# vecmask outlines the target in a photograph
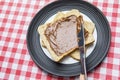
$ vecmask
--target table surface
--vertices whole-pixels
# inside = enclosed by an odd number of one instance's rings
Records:
[[[36,79],[43,80],[78,80],[78,76],[74,77],[70,77],[66,78],[64,77],[60,77],[54,76],[43,71],[37,67],[31,58],[27,49],[26,42],[26,36],[27,32],[30,22],[35,15],[41,8],[55,0],[1,0],[3,1],[0,0],[0,80],[3,79],[16,80],[20,79],[18,80],[38,80]],[[89,2],[99,8],[104,14],[107,18],[109,22],[111,30],[111,43],[109,51],[107,56],[102,63],[103,64],[98,65],[93,71],[88,73],[88,80],[120,80],[120,0],[87,0],[85,1]]]

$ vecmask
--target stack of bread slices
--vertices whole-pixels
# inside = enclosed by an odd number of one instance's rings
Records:
[[[49,51],[49,52],[51,56],[54,61],[58,62],[64,58],[66,56],[70,56],[75,59],[78,60],[80,60],[80,54],[77,43],[78,43],[77,34],[76,30],[77,32],[79,28],[79,26],[78,26],[75,28],[69,28],[74,26],[73,24],[72,26],[68,23],[70,22],[66,22],[66,26],[61,26],[63,25],[62,22],[67,20],[67,18],[70,19],[72,15],[73,16],[76,16],[77,18],[81,16],[82,16],[80,12],[78,10],[74,9],[72,10],[71,10],[65,13],[61,12],[56,13],[55,18],[54,16],[54,20],[49,23],[45,23],[45,24],[39,26],[38,28],[38,32],[40,36],[40,44]],[[94,23],[93,22],[85,21],[83,16],[83,23],[84,29],[86,33],[85,34],[85,43],[86,47],[91,44],[95,41],[93,34],[95,27]],[[55,32],[55,30],[51,30],[52,31],[53,31],[50,35],[50,32],[46,33],[48,32],[46,31],[51,29],[55,29],[59,32]],[[59,25],[61,25],[56,28],[49,28],[52,27],[56,27],[52,25],[56,25],[54,24]],[[53,44],[51,37],[49,36],[53,36],[54,41],[54,42]],[[63,29],[62,28],[65,28],[65,30],[63,30],[63,32],[58,31],[59,30]],[[74,22],[71,18],[72,23],[75,24],[79,24],[75,22]],[[62,38],[57,39],[55,38],[59,36],[60,37]],[[69,31],[69,33],[67,29],[67,28],[64,27],[68,27]],[[64,41],[67,39],[69,42]],[[65,47],[68,47],[68,46],[70,47],[65,49]],[[62,42],[58,42],[61,40]],[[69,35],[69,36],[67,35],[68,33]],[[63,41],[64,44],[62,44]],[[73,29],[75,30],[70,30]],[[60,35],[57,34],[62,34]],[[71,37],[73,38],[68,38]],[[60,39],[63,38],[65,39]],[[56,53],[58,52],[59,54]],[[57,24],[56,23],[57,21]],[[60,28],[59,27],[62,27]],[[73,35],[75,36],[72,36]],[[73,39],[74,38],[76,39]],[[75,45],[72,45],[73,44]],[[54,37],[55,34],[56,36],[55,35]]]

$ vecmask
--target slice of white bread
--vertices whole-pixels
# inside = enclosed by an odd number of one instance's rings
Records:
[[[86,36],[85,43],[86,47],[85,47],[87,51],[87,45],[88,45],[94,42],[95,40],[94,39],[93,32],[95,27],[94,23],[86,21],[84,21],[84,27],[87,27],[85,29],[90,31],[88,31],[89,33],[87,37]],[[73,51],[72,51],[70,55],[71,57],[77,60],[80,60],[80,56],[79,58],[80,54],[80,53],[78,49],[77,49]],[[46,48],[46,47],[43,40],[42,39],[41,37],[41,42],[40,42],[42,46]],[[89,28],[90,27],[92,28]]]
[[[87,32],[88,30],[88,33],[93,34],[95,28],[95,24],[93,22],[85,21],[84,22],[84,27]]]
[[[40,35],[40,39],[42,39],[42,41],[40,42],[45,43],[41,45],[45,47],[46,47],[50,53],[54,61],[58,62],[59,61],[64,57],[69,54],[76,49],[72,49],[65,53],[59,56],[57,55],[56,54],[52,49],[50,46],[49,42],[46,37],[45,35],[45,31],[47,28],[48,23],[44,23],[46,24],[41,25],[38,27],[38,31]],[[64,14],[65,13],[59,12],[57,13],[54,19],[51,23],[51,24],[60,19],[65,18],[69,16],[74,15],[78,17],[79,15],[80,17],[80,12],[77,10],[70,10],[72,11],[68,11],[68,12]]]
[[[87,49],[87,45],[88,45],[94,42],[95,40],[94,39],[93,32],[95,27],[94,23],[86,21],[84,21],[84,26],[86,31],[87,30],[88,31],[88,35],[85,39],[86,51]],[[78,49],[77,49],[73,51],[72,51],[70,55],[71,57],[77,60],[80,60],[80,56],[79,58],[80,54],[80,53]],[[41,37],[41,42],[40,42],[42,46],[46,48],[46,47],[43,40],[42,39]],[[90,27],[91,27],[91,28],[90,29]]]

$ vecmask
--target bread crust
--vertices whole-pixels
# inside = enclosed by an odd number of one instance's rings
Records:
[[[66,56],[76,49],[77,48],[73,48],[65,53],[61,54],[60,56],[56,55],[56,54],[52,49],[50,46],[49,41],[48,41],[46,36],[45,35],[45,30],[47,29],[47,25],[50,23],[46,23],[42,25],[41,24],[38,28],[38,31],[40,35],[40,37],[42,40],[44,44],[41,45],[43,45],[47,48],[52,57],[54,61],[59,62],[62,58]],[[61,18],[65,18],[69,16],[74,15],[78,17],[79,15],[80,17],[80,12],[78,10],[72,9],[74,10],[68,11],[68,12],[64,14],[65,13],[59,12],[57,13],[54,19],[51,23],[52,24],[58,20],[63,19]]]

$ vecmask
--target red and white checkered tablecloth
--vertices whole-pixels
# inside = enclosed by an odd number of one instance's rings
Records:
[[[43,71],[37,67],[31,58],[28,52],[26,44],[26,36],[28,27],[30,22],[36,13],[43,7],[47,4],[55,0],[0,0],[0,80],[6,79],[13,80],[37,80],[37,79],[42,80],[78,80],[78,77],[71,77],[67,78],[61,77],[57,77],[49,74]],[[97,7],[104,13],[108,20],[110,25],[111,31],[111,36],[112,34],[111,41],[111,45],[107,56],[103,62],[103,63],[98,66],[90,73],[88,73],[88,80],[120,80],[120,0],[85,0],[91,3]]]

